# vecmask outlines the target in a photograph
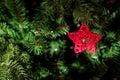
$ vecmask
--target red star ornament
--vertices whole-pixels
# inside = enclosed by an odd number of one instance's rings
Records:
[[[96,51],[96,43],[100,41],[102,37],[100,34],[90,32],[90,30],[89,26],[85,25],[87,24],[83,24],[79,27],[81,28],[76,32],[72,32],[68,33],[68,37],[72,40],[75,45],[74,50],[75,53],[80,53],[86,50],[90,52],[95,53]]]

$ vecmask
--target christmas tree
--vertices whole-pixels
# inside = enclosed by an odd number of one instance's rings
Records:
[[[120,80],[120,68],[119,70],[120,64],[120,26],[119,22],[120,12],[120,5],[119,0],[62,0],[1,0],[0,5],[0,80]]]

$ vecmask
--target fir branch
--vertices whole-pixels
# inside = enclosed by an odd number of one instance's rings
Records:
[[[13,1],[6,0],[5,3],[6,6],[10,13],[13,17],[13,19],[14,19],[21,23],[23,22],[25,15],[26,12],[25,9],[23,2],[23,0],[22,1],[18,0],[11,0]]]
[[[34,16],[34,22],[35,20],[34,24],[35,22],[39,24],[37,25],[36,26],[36,32],[41,35],[38,36],[43,36],[47,38],[52,38],[50,39],[54,38],[54,39],[58,36],[65,34],[66,34],[67,31],[68,33],[68,27],[66,28],[67,25],[63,17],[62,15],[61,17],[61,14],[56,15],[54,9],[54,5],[50,5],[49,1],[44,1],[46,2],[42,2],[40,8],[38,9],[43,9],[39,11],[41,12],[37,12],[40,14],[36,14],[35,18]],[[56,18],[52,16],[54,15],[58,16]],[[41,16],[38,16],[39,15]]]
[[[15,6],[17,12],[17,16],[20,23],[22,24],[23,21],[22,21],[21,17],[18,6],[17,7],[16,0],[13,0],[13,2]]]

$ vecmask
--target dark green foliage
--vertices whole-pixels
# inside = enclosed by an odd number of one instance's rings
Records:
[[[119,36],[120,30],[119,20],[120,14],[120,6],[117,0],[109,0],[111,1],[103,0],[42,0],[44,1],[35,0],[31,1],[27,0],[1,0],[0,5],[0,80],[78,80],[82,79],[87,80],[94,80],[98,79],[103,80],[107,80],[120,79],[119,74],[120,76],[120,59],[119,61],[120,53],[120,34]],[[86,22],[90,27],[92,32],[102,34],[102,40],[97,43],[97,51],[94,55],[86,51],[78,55],[74,54],[73,49],[73,43],[68,39],[66,34],[70,31],[78,30],[77,24]],[[109,5],[112,4],[113,6]]]

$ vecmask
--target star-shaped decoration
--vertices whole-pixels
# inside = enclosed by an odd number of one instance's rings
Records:
[[[90,30],[89,26],[85,25],[87,24],[83,24],[81,25],[79,30],[75,32],[72,32],[68,33],[68,37],[72,40],[75,45],[74,48],[74,52],[76,53],[80,53],[86,50],[90,52],[95,53],[96,51],[96,43],[100,41],[102,37],[100,34],[90,32]]]

